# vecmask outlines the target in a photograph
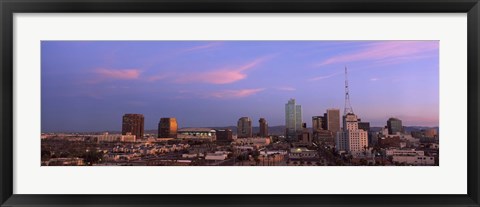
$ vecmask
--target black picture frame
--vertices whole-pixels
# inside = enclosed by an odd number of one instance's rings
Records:
[[[480,57],[479,50],[480,46],[479,35],[480,5],[478,0],[335,0],[214,0],[95,0],[0,0],[1,20],[1,43],[0,57],[1,69],[0,112],[1,116],[0,141],[1,154],[0,159],[0,206],[187,206],[377,206],[381,205],[402,206],[480,206],[479,197],[479,125],[478,121],[479,113],[479,61]],[[118,13],[116,12],[154,13],[158,12],[177,13],[197,12],[202,13],[210,12],[217,13],[256,13],[260,12],[271,13],[315,13],[319,12],[340,13],[467,13],[468,35],[468,175],[468,193],[464,195],[306,195],[29,195],[13,194],[13,110],[15,106],[13,102],[13,14],[18,13]]]

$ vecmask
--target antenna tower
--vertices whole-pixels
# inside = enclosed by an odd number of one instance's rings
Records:
[[[353,108],[351,107],[349,94],[348,79],[347,67],[345,65],[345,102],[344,115],[351,114],[349,113],[353,114]]]

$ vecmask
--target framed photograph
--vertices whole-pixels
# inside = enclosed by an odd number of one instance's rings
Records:
[[[293,1],[271,0],[247,1],[177,1],[157,0],[136,2],[127,0],[65,1],[61,0],[15,1],[1,0],[1,116],[1,206],[272,206],[366,206],[375,205],[418,206],[479,206],[478,80],[479,60],[479,0],[389,1]]]

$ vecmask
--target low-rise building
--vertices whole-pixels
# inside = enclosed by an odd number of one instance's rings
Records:
[[[310,150],[306,148],[302,147],[298,147],[300,148],[291,148],[289,154],[288,154],[290,159],[313,159],[318,157],[318,152],[315,150]]]
[[[425,151],[421,151],[413,149],[390,149],[386,150],[386,156],[392,156],[392,160],[394,163],[398,163],[410,165],[435,165],[435,158],[431,156],[426,156],[424,152]]]
[[[136,135],[132,135],[131,133],[127,133],[126,135],[121,135],[120,140],[123,142],[136,142]]]
[[[189,154],[182,154],[182,158],[193,158],[202,157],[205,155],[201,153],[194,154],[196,153],[191,153]]]
[[[205,160],[215,160],[219,161],[220,160],[224,160],[228,157],[228,153],[222,152],[216,152],[214,153],[207,153],[205,157]]]
[[[236,145],[241,145],[245,146],[245,145],[249,146],[253,146],[258,148],[261,147],[268,145],[271,143],[271,139],[269,138],[243,138],[241,139],[236,139],[235,142]]]
[[[177,139],[193,140],[208,141],[215,141],[216,139],[216,131],[212,129],[208,128],[181,128],[183,129],[179,129],[177,135]]]
[[[83,158],[79,158],[75,157],[76,158],[52,158],[45,163],[49,166],[80,166],[85,165],[84,160]]]

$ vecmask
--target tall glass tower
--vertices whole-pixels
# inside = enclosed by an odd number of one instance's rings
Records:
[[[302,114],[301,105],[296,105],[295,99],[290,99],[285,106],[285,115],[286,125],[285,123],[286,131],[286,138],[289,140],[295,140],[299,137],[296,136],[302,131]]]
[[[252,137],[252,122],[250,118],[248,117],[242,117],[238,120],[237,125],[237,137],[240,138],[247,138]]]

